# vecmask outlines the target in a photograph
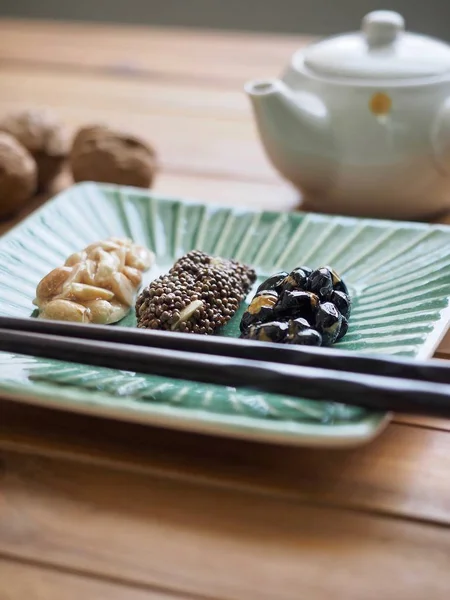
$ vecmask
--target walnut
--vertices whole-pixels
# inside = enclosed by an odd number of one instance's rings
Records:
[[[156,172],[156,153],[152,147],[135,137],[122,132],[116,131],[104,126],[89,126],[79,130],[75,137],[70,155],[70,164],[74,180],[78,182],[83,181],[92,181],[147,188],[151,186]]]
[[[37,183],[37,173],[36,164],[33,158],[27,150],[13,137],[9,134],[0,132],[0,218],[8,217],[23,207],[35,192]]]
[[[5,116],[0,122],[0,130],[12,134],[33,156],[38,166],[38,187],[40,191],[46,190],[62,170],[69,150],[69,141],[64,127],[53,113],[46,109],[28,109]]]
[[[134,301],[134,296],[142,281],[142,272],[148,270],[154,261],[154,254],[145,248],[137,245],[126,239],[111,238],[111,239],[92,244],[80,252],[76,252],[67,258],[64,266],[58,267],[45,276],[39,283],[36,290],[36,297],[33,303],[39,308],[39,318],[72,321],[86,323],[109,324],[119,321],[128,313]]]

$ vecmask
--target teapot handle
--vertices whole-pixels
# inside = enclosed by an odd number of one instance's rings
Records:
[[[448,98],[441,107],[433,123],[431,135],[431,139],[433,148],[434,156],[437,162],[439,170],[443,171],[446,175],[450,175],[450,98]]]

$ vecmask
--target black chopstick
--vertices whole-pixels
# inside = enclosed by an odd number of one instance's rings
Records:
[[[320,348],[285,345],[232,338],[147,330],[116,326],[87,325],[30,318],[0,317],[0,329],[52,335],[156,348],[163,350],[181,351],[280,363],[367,374],[396,377],[438,383],[450,383],[450,367],[446,361],[431,360],[419,361],[410,358],[369,355],[364,355],[335,348]]]
[[[138,372],[188,380],[238,387],[248,387],[262,391],[356,405],[376,410],[403,412],[450,418],[450,385],[400,378],[333,370],[232,357],[140,346],[38,333],[0,329],[0,350],[5,351],[97,366]]]

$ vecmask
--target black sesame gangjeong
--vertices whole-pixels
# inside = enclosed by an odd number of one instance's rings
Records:
[[[256,294],[260,293],[260,292],[268,290],[272,290],[278,293],[281,291],[281,287],[285,279],[288,275],[288,273],[284,271],[276,273],[267,279],[262,283],[260,285],[257,290]]]
[[[311,292],[306,292],[295,289],[293,290],[287,288],[280,296],[278,303],[274,308],[274,312],[280,317],[291,318],[302,317],[311,322],[313,322],[315,313],[319,305],[319,297]]]
[[[296,318],[288,322],[289,331],[285,341],[287,344],[318,346],[321,346],[323,342],[322,336],[316,329],[312,328],[307,320],[303,318]]]
[[[253,325],[263,322],[269,321],[273,318],[274,312],[274,308],[279,299],[278,294],[274,289],[272,290],[266,289],[256,293],[241,320],[240,327],[241,332],[243,332]]]
[[[240,325],[242,338],[279,343],[310,345],[330,345],[341,339],[348,331],[348,321],[351,310],[351,299],[346,285],[336,272],[330,267],[324,267],[314,270],[302,265],[289,273],[280,272],[273,275],[260,285],[256,294],[243,316]]]
[[[213,334],[230,320],[256,280],[256,272],[249,267],[238,262],[211,256],[203,252],[194,250],[180,258],[167,273],[154,280],[139,296],[136,303],[136,314],[139,328],[187,332],[202,334]]]
[[[249,327],[244,338],[248,339],[268,342],[281,343],[287,340],[289,333],[289,322],[271,321],[272,322],[260,323]]]
[[[340,333],[342,321],[342,316],[336,306],[330,302],[327,302],[319,304],[315,317],[315,329],[322,335],[323,345],[330,345],[336,342]]]

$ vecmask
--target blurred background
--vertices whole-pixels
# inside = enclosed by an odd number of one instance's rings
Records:
[[[400,11],[406,18],[408,28],[450,40],[450,0],[389,0],[384,3],[374,0],[91,0],[85,3],[62,0],[0,0],[0,16],[80,20],[104,22],[148,24],[174,26],[198,27],[272,32],[305,33],[323,35],[358,28],[361,17],[373,9],[388,9]]]

